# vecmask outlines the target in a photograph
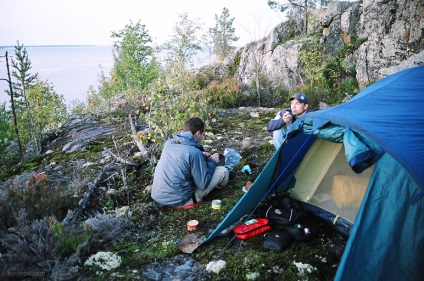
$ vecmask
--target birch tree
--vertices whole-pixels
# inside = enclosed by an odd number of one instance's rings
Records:
[[[232,43],[237,41],[240,38],[235,35],[235,29],[233,26],[233,22],[235,18],[231,18],[228,8],[224,7],[222,12],[220,16],[215,14],[216,23],[214,27],[209,29],[209,33],[211,34],[213,41],[214,48],[213,53],[217,55],[219,59],[223,59],[229,55],[235,48]]]

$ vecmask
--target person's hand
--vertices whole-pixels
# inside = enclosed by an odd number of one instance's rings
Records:
[[[215,153],[211,155],[210,158],[212,158],[215,162],[217,165],[219,162],[219,153]]]
[[[291,112],[286,111],[283,115],[283,121],[286,123],[290,121],[292,117],[293,116],[289,113]]]

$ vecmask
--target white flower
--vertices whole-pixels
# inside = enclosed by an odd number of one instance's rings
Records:
[[[117,255],[110,252],[98,252],[97,254],[90,256],[90,257],[84,264],[84,265],[89,266],[96,265],[103,269],[110,271],[111,269],[118,268],[120,265],[122,260],[120,256]]]
[[[260,275],[259,273],[255,272],[254,273],[250,273],[246,274],[246,280],[256,280]]]
[[[322,256],[315,255],[315,257],[321,259],[322,262],[324,263],[328,262],[327,261],[325,257],[320,257]]]
[[[217,260],[219,261],[213,261],[208,263],[206,267],[206,269],[209,273],[211,271],[216,273],[218,274],[221,269],[226,265],[226,262],[222,260]]]
[[[312,266],[313,265],[307,264],[303,264],[302,262],[296,263],[294,260],[293,264],[297,267],[299,271],[298,275],[301,276],[305,276],[305,273],[310,273],[314,270],[317,270],[317,268]]]

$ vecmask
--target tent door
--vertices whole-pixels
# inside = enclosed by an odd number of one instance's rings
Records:
[[[374,165],[359,175],[354,172],[347,163],[344,153],[343,145],[339,143],[334,143],[321,139],[317,139],[303,159],[295,173],[296,183],[291,193],[292,198],[311,204],[339,216],[353,224],[365,193],[374,168]]]
[[[327,172],[330,166],[341,149],[343,144],[330,142],[322,139],[316,139],[316,140],[300,164],[295,174],[296,182],[295,188],[291,195],[294,198],[305,202],[309,202],[316,191],[318,186]]]

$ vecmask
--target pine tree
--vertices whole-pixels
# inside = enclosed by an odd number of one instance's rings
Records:
[[[17,120],[17,125],[19,129],[19,139],[23,148],[31,143],[31,155],[23,155],[21,160],[24,161],[29,157],[37,155],[41,150],[41,135],[47,129],[55,127],[60,121],[64,119],[66,115],[66,106],[61,95],[59,95],[54,91],[53,86],[45,82],[39,81],[38,73],[32,74],[30,72],[32,65],[25,47],[19,43],[15,47],[15,59],[12,59],[12,68],[13,66],[12,76],[16,78],[17,82],[13,83],[13,88],[15,99],[15,105]]]
[[[23,159],[23,154],[22,145],[20,141],[20,135],[18,127],[16,109],[15,98],[14,100],[13,84],[11,78],[9,63],[8,57],[8,53],[6,50],[5,56],[6,60],[6,64],[8,79],[2,78],[2,80],[6,80],[7,81],[9,86],[9,90],[4,91],[10,96],[11,109],[13,122],[13,126],[15,135],[14,139],[12,136],[12,139],[16,140],[18,146],[18,150],[20,158]]]
[[[16,78],[17,82],[13,84],[15,99],[17,102],[18,107],[21,106],[23,101],[24,103],[27,97],[26,94],[28,88],[34,85],[38,78],[38,73],[34,74],[29,73],[32,67],[32,65],[27,52],[26,48],[22,45],[20,45],[18,41],[15,47],[15,59],[12,59],[12,66],[14,69],[12,72],[12,76]]]
[[[332,1],[328,0],[290,0],[278,1],[268,0],[268,4],[271,9],[277,10],[281,12],[288,10],[287,16],[288,20],[294,21],[298,19],[302,18],[302,25],[301,33],[307,34],[308,30],[308,14],[311,9],[315,9],[318,3],[321,8],[326,6]]]
[[[216,23],[215,27],[209,29],[209,33],[211,34],[213,40],[214,48],[213,53],[217,55],[219,59],[223,59],[229,55],[234,49],[231,43],[236,41],[240,38],[235,35],[235,29],[233,26],[234,17],[230,19],[230,14],[228,8],[224,7],[221,15],[219,16],[215,14]]]

